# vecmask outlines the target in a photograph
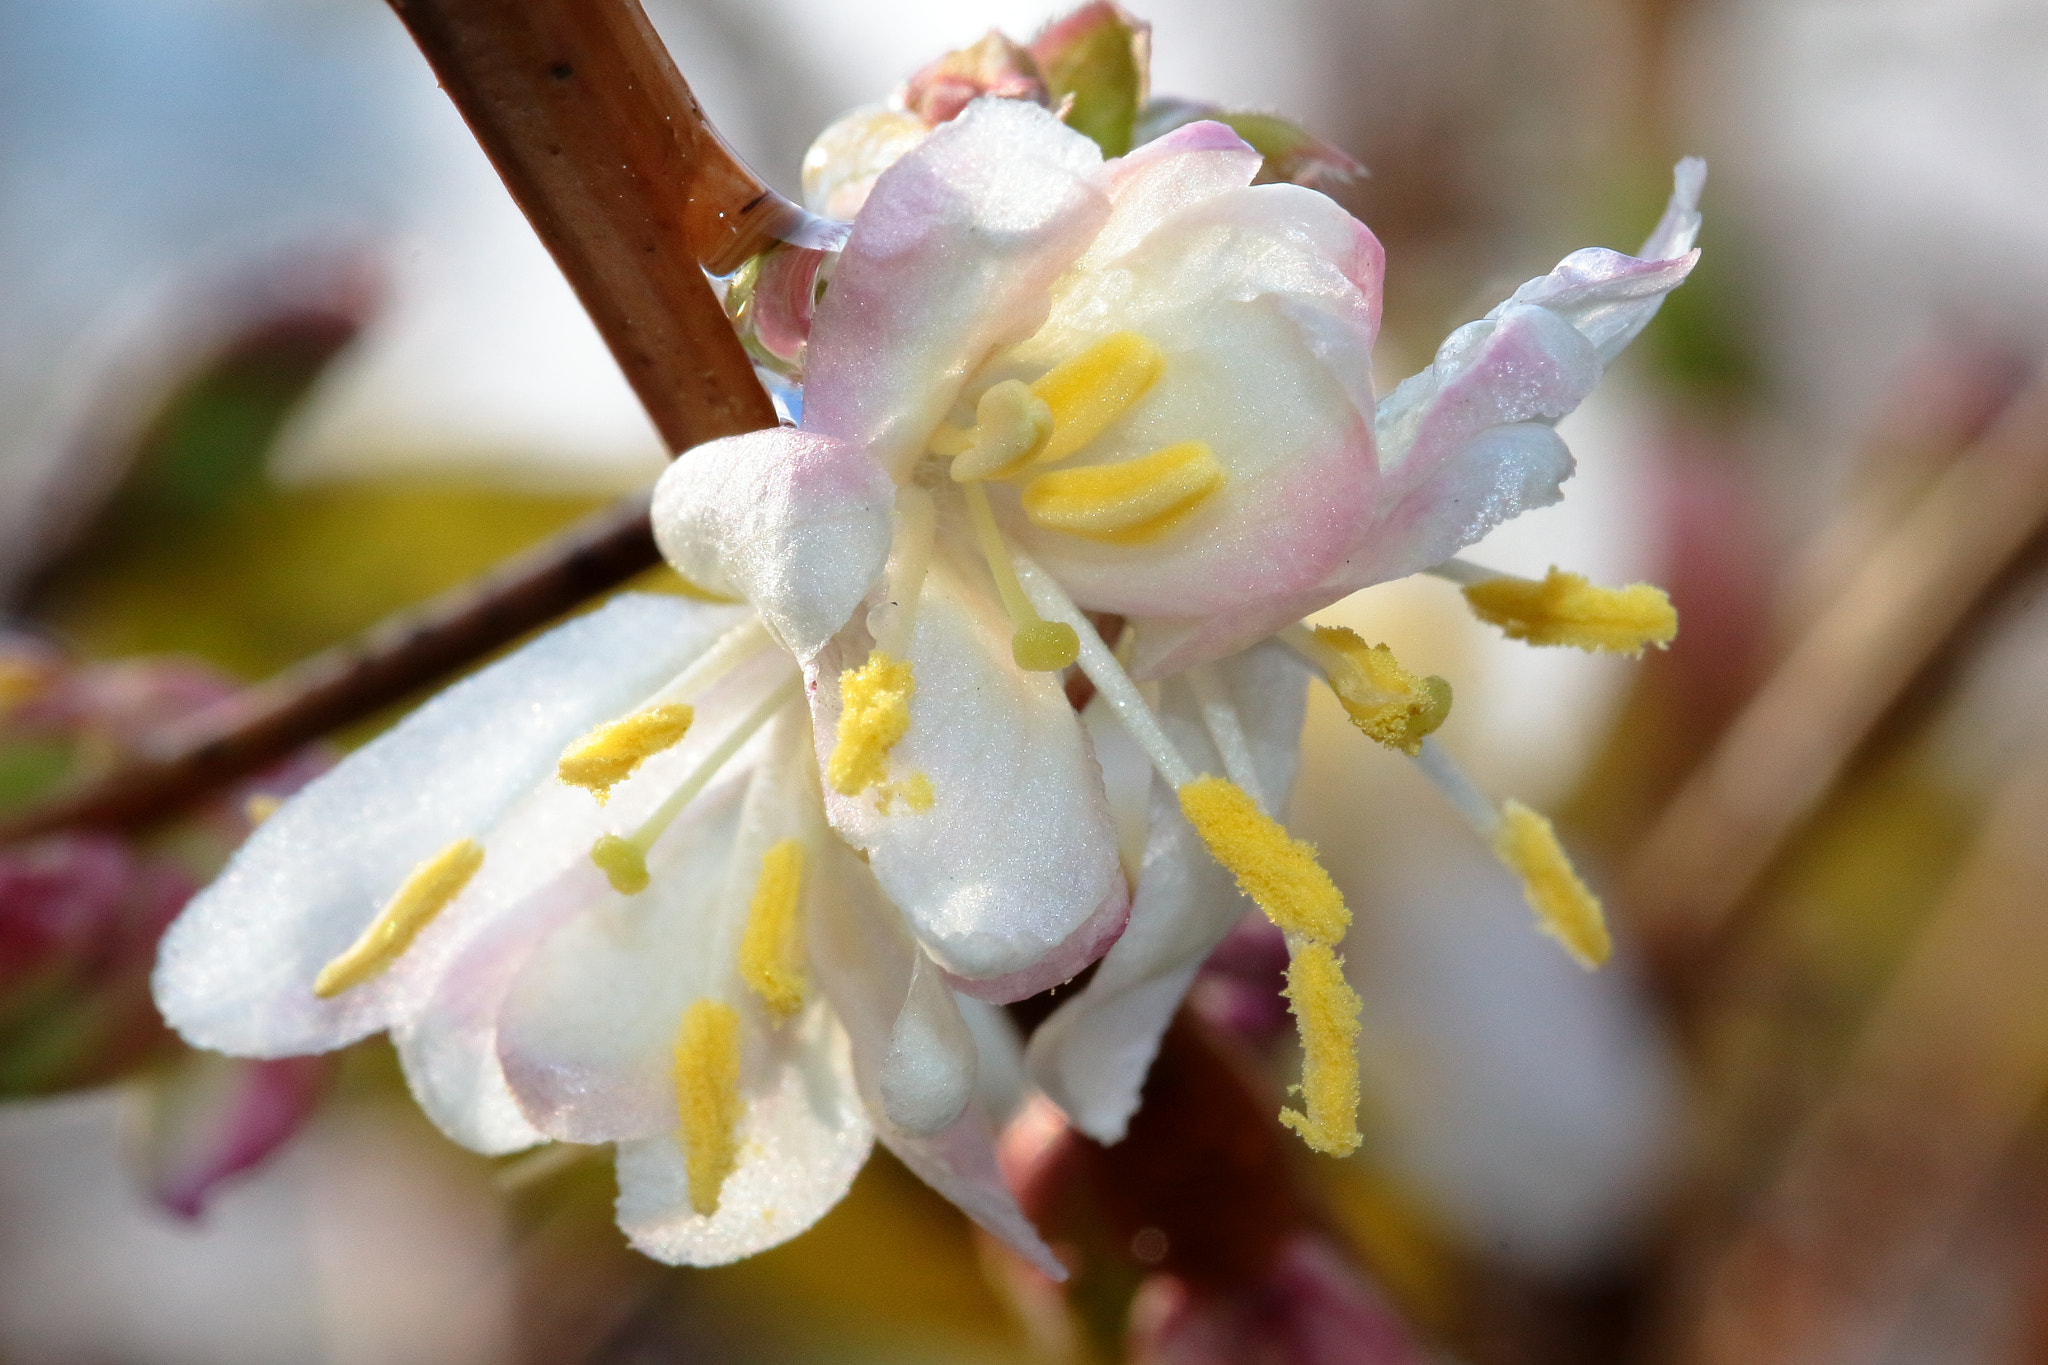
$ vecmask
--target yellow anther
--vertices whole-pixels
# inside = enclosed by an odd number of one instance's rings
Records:
[[[1005,477],[1023,468],[1043,446],[1054,429],[1051,408],[1023,382],[1012,379],[993,385],[981,395],[977,405],[977,426],[971,434],[971,445],[956,454],[949,473],[956,482]],[[951,444],[950,433],[958,429],[947,428],[946,444]]]
[[[1339,891],[1316,859],[1314,845],[1290,837],[1282,825],[1262,813],[1241,788],[1222,778],[1203,775],[1177,789],[1180,808],[1214,858],[1235,877],[1239,888],[1285,933],[1318,942],[1336,943],[1350,925],[1350,916]]]
[[[803,845],[796,838],[785,838],[765,851],[739,948],[739,974],[744,982],[778,1015],[791,1016],[801,1007],[805,986],[800,910],[804,854]]]
[[[590,856],[593,863],[603,872],[613,889],[623,895],[634,895],[645,889],[650,881],[644,851],[632,840],[615,835],[607,834],[599,838],[592,847]]]
[[[558,763],[558,777],[565,783],[590,790],[601,805],[607,800],[610,788],[628,777],[648,758],[674,745],[686,735],[694,717],[693,708],[684,703],[667,703],[648,707],[618,720],[600,726],[566,748]]]
[[[1079,651],[1078,635],[1070,625],[1038,619],[1014,631],[1012,642],[1013,658],[1018,667],[1027,671],[1058,671],[1075,662]]]
[[[851,796],[885,781],[887,755],[907,731],[914,682],[911,665],[875,649],[861,668],[843,671],[840,681],[842,710],[837,727],[835,747],[827,765],[827,779],[834,791]]]
[[[1332,1156],[1350,1155],[1362,1142],[1355,1122],[1360,1093],[1356,1045],[1360,999],[1343,977],[1340,960],[1328,944],[1314,943],[1303,946],[1290,961],[1285,992],[1296,1020],[1303,1050],[1302,1111],[1282,1109],[1279,1121],[1296,1132],[1312,1150]]]
[[[1541,582],[1505,576],[1466,585],[1462,590],[1474,613],[1512,638],[1538,645],[1574,646],[1583,650],[1639,655],[1646,646],[1667,647],[1677,634],[1677,615],[1666,593],[1653,586],[1641,583],[1618,589],[1595,587],[1580,575],[1564,572],[1553,566]]]
[[[1401,666],[1386,645],[1368,645],[1351,630],[1335,627],[1315,627],[1314,640],[1324,648],[1328,682],[1353,724],[1371,739],[1412,757],[1418,753],[1422,739],[1440,727],[1449,714],[1452,698],[1450,683],[1438,676],[1419,677]]]
[[[1104,465],[1084,466],[1037,475],[1024,487],[1021,499],[1026,516],[1039,527],[1108,543],[1135,544],[1159,538],[1223,486],[1228,476],[1205,442],[1187,440],[1144,456]]]
[[[248,796],[243,803],[243,814],[247,822],[252,828],[260,825],[274,815],[283,803],[281,798],[275,794],[258,792]]]
[[[1050,463],[1065,459],[1085,447],[1148,391],[1164,370],[1164,358],[1157,348],[1136,332],[1114,333],[1051,369],[1030,387],[1047,404],[1053,423],[1052,435],[1037,455],[1038,462]]]
[[[314,981],[313,994],[328,999],[370,980],[386,969],[408,948],[422,930],[460,893],[484,862],[484,849],[472,840],[462,838],[415,867],[383,910],[351,947],[324,966]]]
[[[673,1047],[673,1070],[690,1205],[697,1214],[709,1216],[717,1212],[722,1185],[737,1166],[739,1126],[744,1112],[739,1094],[739,1018],[734,1008],[718,1000],[697,999],[684,1012]]]
[[[1522,880],[1525,896],[1543,932],[1557,940],[1580,965],[1590,970],[1604,963],[1611,954],[1611,941],[1600,903],[1574,871],[1547,818],[1517,801],[1504,802],[1501,822],[1492,839],[1495,856]]]

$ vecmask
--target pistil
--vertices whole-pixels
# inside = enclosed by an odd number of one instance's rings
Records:
[[[1020,587],[1010,550],[1002,536],[983,486],[977,481],[961,485],[971,522],[1005,608],[1015,629],[1012,641],[1013,658],[1019,668],[1036,672],[1059,671],[1076,661],[1079,640],[1071,626],[1044,620]]]

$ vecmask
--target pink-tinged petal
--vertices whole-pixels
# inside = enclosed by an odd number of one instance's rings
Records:
[[[1172,792],[1162,784],[1153,785],[1150,836],[1128,926],[1081,993],[1066,1001],[1034,1032],[1026,1051],[1027,1072],[1083,1133],[1106,1144],[1121,1141],[1163,1033],[1203,961],[1252,907],[1183,818]],[[1213,665],[1225,696],[1238,714],[1262,796],[1275,812],[1283,812],[1294,774],[1309,673],[1299,657],[1271,642]],[[1163,689],[1159,716],[1172,742],[1197,770],[1220,774],[1225,770],[1186,680],[1174,678]]]
[[[668,560],[686,580],[704,591],[744,598],[794,655],[807,660],[844,624],[882,575],[893,535],[896,487],[886,472],[862,449],[830,437],[788,428],[774,428],[716,440],[691,449],[669,466],[656,485],[652,514],[657,541]]]
[[[1052,284],[1091,241],[1109,208],[1093,177],[1101,159],[1093,144],[1032,103],[982,98],[882,173],[859,215],[817,314],[807,361],[804,426],[864,448],[899,480],[906,477],[968,377],[998,348],[1030,335],[1045,317]]]
[[[563,747],[592,727],[629,711],[739,620],[742,612],[649,595],[628,594],[541,637],[506,659],[455,685],[304,789],[255,830],[220,878],[194,898],[163,939],[154,978],[155,998],[166,1019],[193,1045],[249,1057],[329,1050],[403,1019],[421,1006],[445,967],[477,930],[576,863],[595,834],[576,824],[596,809],[586,793],[557,784],[552,772]],[[318,972],[362,935],[413,869],[459,839],[479,839],[487,855],[478,873],[387,970],[359,986],[323,1000],[311,992]],[[537,801],[544,810],[527,837],[498,840],[492,831],[516,809]],[[611,812],[630,820],[634,803],[622,787]]]
[[[1203,1292],[1174,1276],[1158,1275],[1142,1284],[1131,1308],[1130,1358],[1139,1365],[1234,1365],[1253,1360],[1280,1365],[1422,1365],[1430,1359],[1383,1296],[1320,1233],[1297,1233],[1281,1249],[1270,1269],[1255,1282],[1224,1292]]]
[[[868,854],[875,877],[933,960],[959,977],[997,978],[1034,969],[1099,914],[1120,878],[1113,824],[1090,747],[1055,675],[1020,671],[1011,658],[1012,629],[981,569],[942,536],[919,600],[907,656],[915,679],[907,732],[888,754],[888,791],[928,781],[929,807],[872,788],[850,797],[826,788],[827,813],[842,835]],[[869,636],[850,630],[819,655],[811,674],[815,734],[823,760],[836,745],[842,671],[867,662]]]
[[[328,1059],[315,1057],[252,1061],[194,1052],[147,1085],[143,1156],[149,1191],[161,1207],[182,1218],[197,1219],[214,1193],[234,1177],[259,1165],[297,1133],[316,1106],[331,1068]]]
[[[1065,1273],[1011,1196],[997,1167],[993,1134],[987,1117],[973,1104],[946,1129],[924,1137],[889,1122],[880,1096],[880,1079],[896,1040],[896,1022],[910,991],[917,948],[898,917],[850,853],[836,845],[822,861],[821,875],[833,876],[841,894],[809,907],[806,926],[818,979],[849,1036],[855,1077],[878,1136],[905,1165],[984,1228],[1055,1279],[1065,1279]]]
[[[1115,261],[1176,213],[1223,192],[1251,185],[1260,167],[1260,155],[1225,125],[1207,120],[1188,124],[1103,165],[1097,176],[1112,201],[1109,216],[1078,265],[1083,270],[1094,269]]]
[[[1030,374],[1051,366],[1109,332],[1136,331],[1164,353],[1164,373],[1146,394],[1079,455],[1079,465],[1114,463],[1187,441],[1204,442],[1226,473],[1225,484],[1159,537],[1135,544],[1104,543],[1034,526],[1021,514],[1013,484],[993,490],[1010,532],[1086,608],[1135,616],[1208,617],[1287,604],[1320,585],[1340,566],[1359,525],[1371,515],[1376,469],[1371,421],[1370,354],[1378,323],[1380,248],[1369,232],[1324,196],[1290,185],[1227,189],[1173,215],[1114,263],[1065,285],[1046,328],[1005,361]]]
[[[995,1004],[1005,1004],[1022,1000],[1068,981],[1101,956],[1118,940],[1128,921],[1131,899],[1126,881],[1120,876],[1101,905],[1070,937],[1033,965],[1012,973],[986,978],[974,978],[945,973],[951,987],[976,999]]]
[[[813,1010],[780,1039],[776,1065],[742,1081],[745,1112],[740,1124],[737,1165],[720,1188],[718,1207],[712,1215],[697,1214],[690,1204],[684,1149],[674,1131],[620,1143],[616,1155],[618,1224],[636,1249],[664,1263],[703,1266],[727,1264],[779,1244],[808,1229],[843,1198],[871,1149],[872,1133],[856,1084],[846,1035],[827,1010]]]

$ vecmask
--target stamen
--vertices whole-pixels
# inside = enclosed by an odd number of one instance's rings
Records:
[[[1216,861],[1233,874],[1240,889],[1286,934],[1333,945],[1349,927],[1350,915],[1337,888],[1317,860],[1314,845],[1292,838],[1279,823],[1262,813],[1242,790],[1225,779],[1204,775],[1177,789],[1180,808]]]
[[[788,1017],[801,1008],[805,986],[800,911],[804,851],[802,843],[794,837],[781,840],[765,851],[739,949],[739,975],[775,1014]]]
[[[649,880],[644,858],[664,830],[760,727],[784,706],[795,700],[801,693],[801,676],[792,676],[765,696],[695,767],[648,818],[628,837],[608,834],[598,839],[591,849],[591,860],[604,872],[613,889],[627,896],[644,890]]]
[[[1409,756],[1417,756],[1422,740],[1441,726],[1449,713],[1453,698],[1449,682],[1438,676],[1419,677],[1401,666],[1385,645],[1368,645],[1349,629],[1328,627],[1305,628],[1299,625],[1280,631],[1280,639],[1320,669],[1354,725],[1369,738]]]
[[[600,805],[606,802],[611,787],[626,779],[648,758],[673,746],[685,736],[695,714],[689,703],[738,665],[772,644],[760,619],[752,617],[730,630],[632,714],[599,726],[564,749],[556,771],[561,782],[590,789]]]
[[[737,1131],[744,1113],[739,1094],[739,1021],[736,1011],[724,1002],[699,998],[685,1010],[673,1046],[673,1070],[690,1205],[696,1213],[709,1217],[717,1212],[722,1186],[737,1166]]]
[[[1020,380],[1010,379],[989,387],[977,402],[977,424],[972,436],[972,444],[955,456],[950,472],[954,481],[963,482],[992,478],[1003,478],[1022,469],[1043,448],[1054,429],[1053,414],[1047,403]]]
[[[1204,441],[1185,441],[1136,458],[1108,464],[1077,467],[1038,475],[1025,485],[1020,498],[1027,518],[1044,529],[1114,544],[1139,544],[1161,537],[1225,485],[1227,473]]]
[[[461,892],[483,863],[484,851],[475,841],[462,838],[415,867],[388,904],[351,947],[324,966],[312,985],[315,997],[332,998],[379,975],[404,953],[422,930]]]
[[[1271,809],[1263,793],[1247,739],[1237,712],[1214,668],[1205,664],[1189,668],[1184,675],[1200,706],[1204,726],[1222,759],[1227,775],[1253,802],[1262,813]]]
[[[1012,641],[1013,658],[1018,667],[1027,671],[1057,671],[1076,661],[1079,640],[1071,626],[1044,620],[1020,588],[1010,550],[1002,538],[984,489],[978,482],[962,486],[971,521],[1006,610],[1016,628]]]
[[[1593,586],[1584,577],[1552,567],[1540,583],[1454,560],[1430,570],[1432,574],[1461,584],[1470,609],[1482,620],[1501,629],[1508,637],[1540,646],[1572,646],[1586,651],[1640,655],[1647,645],[1666,649],[1677,634],[1677,615],[1666,593],[1650,584],[1638,583],[1617,590]]]
[[[631,775],[646,759],[673,746],[683,738],[694,719],[694,710],[688,703],[676,702],[650,706],[619,720],[603,724],[566,748],[558,762],[557,775],[562,782],[590,790],[600,805],[607,801],[611,787]]]
[[[283,804],[282,798],[272,793],[257,792],[247,797],[243,804],[243,815],[248,824],[253,828],[268,820]]]
[[[827,765],[827,781],[840,795],[851,796],[885,781],[887,754],[909,729],[909,705],[915,686],[911,665],[875,649],[861,668],[844,670],[840,678],[841,708],[834,749]]]
[[[1424,740],[1416,763],[1483,839],[1498,861],[1522,882],[1525,897],[1543,932],[1557,940],[1580,965],[1592,970],[1611,956],[1611,939],[1600,903],[1577,875],[1546,817],[1517,801],[1509,799],[1498,811],[1434,740]]]
[[[1577,875],[1547,818],[1517,801],[1504,802],[1500,826],[1491,843],[1496,857],[1522,880],[1526,900],[1536,914],[1541,930],[1561,944],[1571,957],[1587,970],[1601,966],[1611,954],[1612,944],[1600,903]]]
[[[1357,1075],[1353,1045],[1359,1001],[1344,982],[1333,949],[1351,923],[1340,893],[1316,860],[1314,846],[1295,839],[1262,812],[1246,792],[1225,779],[1197,775],[1171,743],[1134,683],[1088,621],[1054,580],[1023,555],[1016,560],[1020,584],[1040,612],[1073,626],[1079,640],[1079,666],[1161,775],[1177,792],[1182,810],[1210,852],[1260,908],[1287,936],[1290,955],[1289,990],[1304,1045],[1306,1114],[1284,1111],[1281,1118],[1316,1150],[1342,1155],[1356,1149]]]
[[[1328,943],[1312,943],[1301,948],[1290,960],[1285,993],[1295,1016],[1304,1054],[1301,1090],[1305,1112],[1283,1108],[1279,1121],[1296,1132],[1311,1149],[1330,1156],[1347,1156],[1358,1148],[1362,1140],[1355,1123],[1360,1090],[1356,1047],[1361,1001],[1342,975],[1342,963]]]
[[[1052,463],[1067,458],[1095,440],[1113,421],[1142,397],[1163,373],[1165,359],[1156,347],[1134,331],[1114,333],[1051,369],[1030,387],[1048,406],[1054,427],[1051,436],[1037,456],[1038,463]]]

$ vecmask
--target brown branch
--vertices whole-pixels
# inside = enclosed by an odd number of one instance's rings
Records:
[[[1786,840],[1818,806],[1856,751],[1971,608],[2048,519],[2048,375],[2043,375],[1939,478],[1890,532],[1873,543],[1860,568],[1724,734],[1715,750],[1666,806],[1623,875],[1622,896],[1662,969],[1677,974],[1722,935],[1735,911]]]
[[[258,771],[300,747],[411,694],[659,562],[648,521],[645,494],[603,510],[480,579],[386,620],[355,640],[317,655],[204,711],[161,735],[155,753],[129,761],[85,789],[0,823],[0,845],[76,825],[127,825],[158,817]]]
[[[805,217],[744,167],[712,130],[636,0],[391,0],[396,10],[532,225],[573,286],[671,450],[774,423],[773,413],[698,266],[728,272]]]
[[[671,450],[774,424],[773,411],[699,266],[728,270],[804,216],[751,175],[711,129],[635,0],[392,0],[397,10],[521,207],[575,288]],[[628,500],[515,559],[485,579],[388,620],[351,643],[315,657],[176,728],[151,755],[119,768],[85,789],[0,824],[0,843],[76,824],[119,825],[153,820],[260,769],[298,747],[407,696],[658,562],[643,497]]]
[[[2039,912],[2048,884],[2048,847],[2039,834],[2048,815],[2048,747],[2037,743],[2001,791],[1976,843],[1865,1027],[1830,1097],[1817,1108],[1787,1152],[1773,1183],[1738,1229],[1704,1265],[1678,1359],[1693,1365],[1845,1365],[1885,1357],[1885,1343],[2048,1090],[2048,1007],[2039,985],[2048,970],[2048,920]]]

